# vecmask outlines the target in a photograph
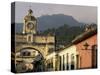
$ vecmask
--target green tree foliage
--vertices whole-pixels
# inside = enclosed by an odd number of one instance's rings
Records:
[[[82,26],[70,26],[67,24],[65,24],[61,26],[55,29],[55,28],[48,29],[42,32],[42,34],[46,35],[50,33],[53,35],[54,33],[56,36],[57,44],[61,44],[65,45],[71,43],[71,42],[75,37],[83,32],[84,32],[84,28],[86,27]]]

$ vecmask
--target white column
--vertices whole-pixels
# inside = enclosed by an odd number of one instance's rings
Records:
[[[61,70],[63,70],[63,54],[61,57]]]
[[[24,23],[23,26],[23,35],[25,32],[25,20],[22,22]]]
[[[77,64],[76,59],[76,55],[74,55],[74,64],[75,68],[74,69],[78,68],[77,67],[77,66],[76,62]]]
[[[51,58],[53,59],[53,71],[55,71],[55,66],[56,62],[55,61],[55,57]]]
[[[71,55],[69,53],[68,58],[69,56],[68,61],[68,65],[70,71],[71,69]]]
[[[64,60],[65,71],[67,69],[66,64],[67,66],[67,62],[66,58],[67,60],[66,56],[67,56],[65,53],[64,58],[65,62]]]

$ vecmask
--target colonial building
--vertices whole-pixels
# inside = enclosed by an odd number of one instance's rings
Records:
[[[19,72],[34,71],[45,71],[45,63],[46,57],[50,51],[51,52],[54,51],[55,47],[55,39],[54,35],[49,35],[51,34],[45,35],[37,34],[37,20],[32,14],[33,12],[30,8],[28,12],[28,13],[24,18],[23,28],[23,32],[21,33],[16,33],[15,36],[15,61],[16,71]]]
[[[80,69],[91,68],[96,68],[97,66],[97,28],[92,26],[88,26],[85,31],[85,32],[76,37],[71,43],[71,44],[66,47],[62,47],[61,49],[57,50],[56,49],[55,40],[56,40],[54,35],[49,35],[51,34],[46,35],[40,34],[37,33],[37,20],[32,14],[33,12],[30,8],[28,12],[28,13],[24,18],[23,29],[22,33],[16,33],[14,37],[15,37],[15,41],[14,39],[15,45],[15,50],[13,50],[12,55],[16,55],[12,58],[12,60],[14,59],[15,66],[16,70],[16,72],[26,72],[35,71],[33,72],[42,71],[51,71],[68,70]]]
[[[77,66],[76,62],[77,64],[76,57],[77,53],[76,50],[76,46],[75,45],[71,45],[67,47],[63,49],[62,49],[58,52],[59,60],[59,70],[69,70],[73,69],[71,70],[76,69],[76,64]]]
[[[75,43],[77,54],[77,58],[76,56],[77,62],[77,68],[80,69],[93,68],[97,68],[97,27],[93,25],[91,25],[87,27],[86,28],[85,32],[76,37],[72,42],[73,42],[74,45]]]
[[[68,46],[64,48],[57,50],[54,52],[48,55],[48,59],[49,59],[51,60],[49,65],[51,65],[50,67],[54,70],[60,71],[61,70],[70,70],[81,69],[96,68],[97,68],[97,30],[96,26],[93,26],[91,25],[87,27],[86,28],[85,32],[84,32],[81,34],[77,36],[76,37],[74,40],[72,40],[71,44]],[[54,65],[56,66],[53,66]]]
[[[46,56],[46,67],[47,71],[55,71],[57,66],[56,63],[56,59],[57,61],[56,54],[58,53],[55,52],[53,52],[49,54]]]

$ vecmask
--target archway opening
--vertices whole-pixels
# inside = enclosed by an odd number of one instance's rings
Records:
[[[40,72],[45,71],[45,67],[43,54],[38,50],[34,48],[26,47],[28,48],[25,48],[21,49],[18,56],[17,56],[19,60],[16,61],[16,71],[19,72]]]

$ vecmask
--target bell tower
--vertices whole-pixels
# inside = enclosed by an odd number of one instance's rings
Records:
[[[28,13],[24,18],[23,33],[24,34],[36,34],[37,30],[37,22],[36,18],[32,15],[33,13],[34,12],[30,9],[29,8]]]

